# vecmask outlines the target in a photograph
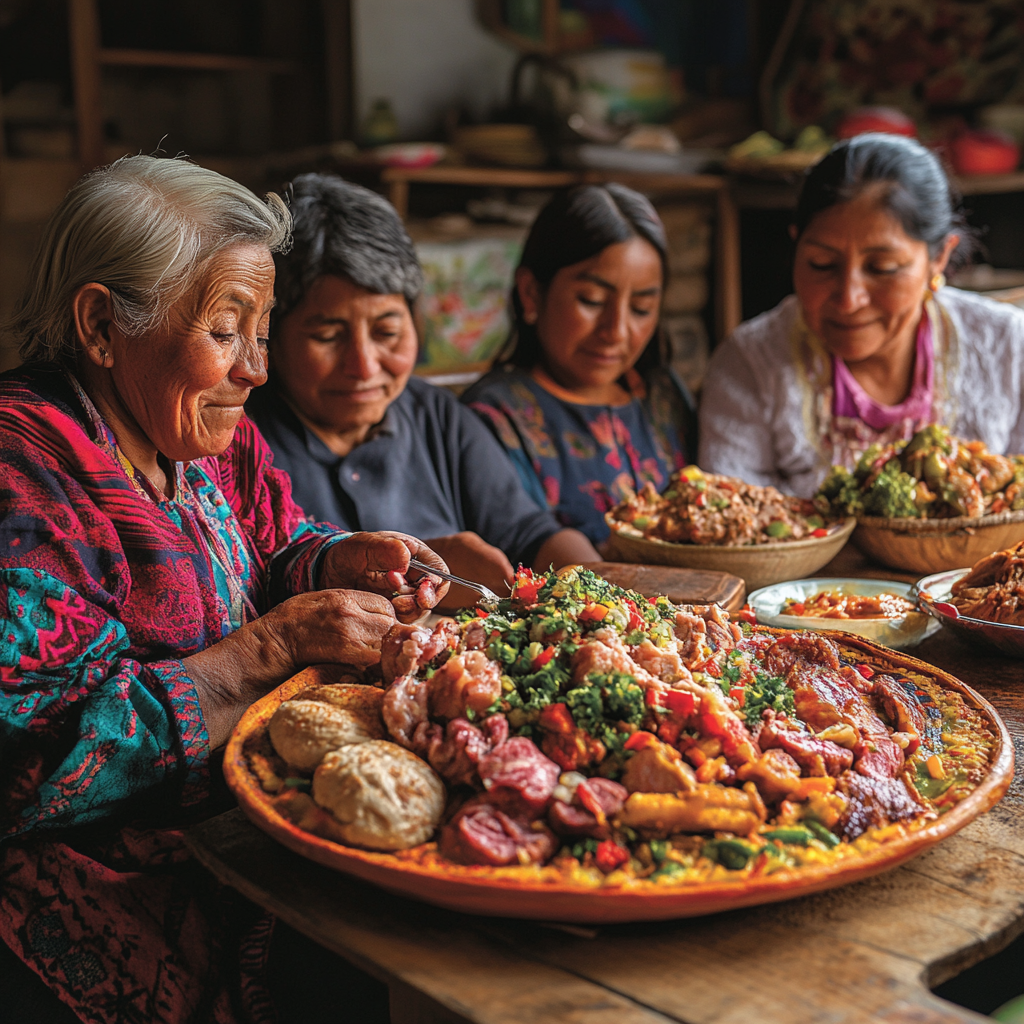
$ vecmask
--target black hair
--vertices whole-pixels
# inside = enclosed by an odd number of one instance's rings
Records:
[[[879,203],[898,220],[909,237],[925,243],[931,257],[938,256],[949,234],[959,234],[960,242],[951,261],[955,265],[966,262],[976,246],[974,235],[966,223],[958,194],[953,189],[936,156],[915,140],[891,134],[867,133],[838,143],[808,172],[799,196],[794,222],[798,239],[817,214],[834,205],[851,200],[868,188],[884,185],[879,191]]]
[[[293,223],[291,251],[275,255],[277,304],[275,311],[278,321],[300,303],[316,280],[325,275],[340,276],[375,294],[401,294],[412,308],[422,288],[422,272],[412,243],[395,209],[381,195],[332,175],[309,173],[296,177],[287,190]]]
[[[650,243],[658,253],[661,262],[663,286],[668,276],[667,243],[664,228],[652,204],[641,194],[618,184],[580,186],[556,194],[540,211],[528,235],[519,265],[532,271],[542,290],[546,290],[559,270],[591,258],[609,246],[638,237]],[[511,333],[499,362],[529,370],[541,360],[542,348],[535,326],[527,323],[518,290],[513,282],[510,302],[512,321]],[[635,366],[642,371],[662,364],[661,332],[656,330]]]

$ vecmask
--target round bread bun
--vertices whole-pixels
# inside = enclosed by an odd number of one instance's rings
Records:
[[[384,737],[386,733],[379,714],[372,716],[359,709],[343,707],[317,699],[296,699],[283,702],[270,720],[269,733],[274,749],[288,763],[301,771],[313,771],[327,753],[349,744],[359,744]]]
[[[430,766],[410,751],[390,741],[371,740],[364,743],[344,747],[326,754],[313,776],[312,797],[319,806],[330,812],[338,824],[338,835],[343,842],[375,850],[396,850],[409,848],[426,841],[437,828],[445,808],[446,796],[444,785]]]

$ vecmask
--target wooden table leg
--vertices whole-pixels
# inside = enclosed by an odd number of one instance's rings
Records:
[[[389,200],[401,218],[405,220],[408,214],[409,182],[404,179],[397,179],[391,181],[389,188]]]

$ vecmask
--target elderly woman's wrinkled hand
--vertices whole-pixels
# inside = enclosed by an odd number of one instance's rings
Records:
[[[430,566],[447,571],[446,563],[423,542],[411,536],[394,532],[359,532],[333,545],[325,557],[319,583],[322,589],[338,588],[362,590],[389,597],[399,620],[408,623],[433,608],[447,593],[448,585],[412,571],[412,582],[408,577],[410,573],[409,560],[415,558]]]

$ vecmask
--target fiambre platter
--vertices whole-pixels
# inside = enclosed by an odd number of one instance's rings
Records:
[[[1005,728],[990,705],[964,684],[936,668],[853,635],[796,633],[733,624],[717,608],[677,608],[662,598],[649,603],[582,570],[546,580],[519,578],[512,596],[496,613],[470,612],[427,635],[402,626],[382,659],[386,689],[336,683],[330,669],[308,668],[249,709],[234,732],[225,755],[225,774],[244,811],[256,825],[304,857],[409,897],[468,913],[590,923],[652,920],[696,915],[788,898],[851,882],[896,866],[959,829],[1000,800],[1012,776],[1013,754]],[[311,700],[353,707],[374,716],[364,754],[376,743],[418,763],[447,806],[404,849],[396,838],[361,840],[353,830],[350,796],[369,779],[336,776],[345,755],[327,754],[314,771],[281,758],[268,728]]]

